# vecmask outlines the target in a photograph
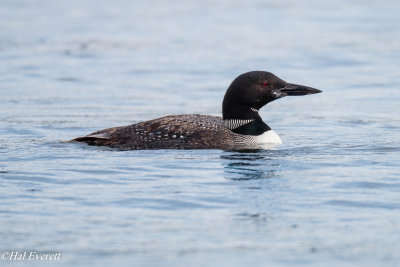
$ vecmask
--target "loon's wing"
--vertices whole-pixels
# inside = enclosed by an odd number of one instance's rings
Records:
[[[186,115],[176,115],[168,116],[127,126],[117,127],[101,130],[90,134],[86,136],[73,139],[72,141],[84,142],[90,145],[105,146],[113,147],[123,149],[151,149],[174,148],[207,148],[218,147],[226,134],[230,132],[227,128],[223,127],[223,122],[220,117],[192,114]]]

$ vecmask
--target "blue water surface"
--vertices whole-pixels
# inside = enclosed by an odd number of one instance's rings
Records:
[[[235,1],[106,1],[84,0],[52,1],[2,0],[0,11],[0,251],[53,251],[63,253],[56,266],[262,266],[399,266],[400,258],[400,94],[400,5],[395,1],[265,1],[257,0]],[[303,97],[287,97],[269,104],[260,111],[261,116],[281,137],[284,144],[271,150],[245,151],[189,150],[122,151],[62,142],[103,128],[125,125],[170,114],[194,113],[220,115],[222,98],[231,81],[238,75],[251,70],[267,70],[290,82],[307,85],[323,90],[322,94]],[[3,260],[7,265],[42,265],[49,262],[19,262]]]

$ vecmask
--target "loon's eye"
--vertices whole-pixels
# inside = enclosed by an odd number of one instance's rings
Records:
[[[262,85],[264,87],[265,87],[269,84],[267,82],[263,82]]]

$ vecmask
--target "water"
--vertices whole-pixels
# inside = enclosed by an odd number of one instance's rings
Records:
[[[103,266],[132,264],[138,266],[398,266],[400,245],[400,132],[399,104],[400,64],[400,5],[394,1],[305,1],[174,1],[28,1],[2,0],[0,13],[0,251],[47,251],[62,252],[59,266]],[[281,137],[284,144],[272,150],[248,151],[195,150],[121,151],[61,142],[103,128],[124,125],[169,114],[196,113],[219,115],[225,89],[238,74],[252,70],[269,70],[288,81],[323,89],[323,94],[280,99],[261,109],[261,116]],[[5,261],[9,265],[23,266],[15,262]],[[28,264],[44,264],[37,261]]]

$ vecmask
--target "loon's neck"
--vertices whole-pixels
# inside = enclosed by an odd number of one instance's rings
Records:
[[[223,114],[224,126],[234,132],[238,134],[247,135],[260,135],[267,131],[272,130],[262,119],[259,115],[257,109],[245,107],[240,108],[230,109],[223,108]]]

